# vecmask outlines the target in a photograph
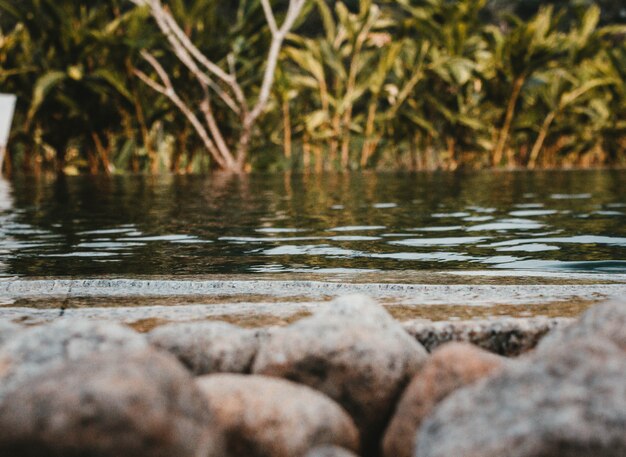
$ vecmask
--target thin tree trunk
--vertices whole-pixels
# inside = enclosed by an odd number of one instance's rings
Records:
[[[517,78],[514,82],[511,94],[507,106],[503,125],[499,133],[497,143],[493,153],[492,165],[496,166],[500,165],[503,157],[504,149],[508,140],[511,127],[515,112],[515,108],[521,92],[524,83],[526,78],[525,73]]]
[[[92,132],[92,138],[97,151],[99,156],[102,167],[105,174],[110,174],[110,164],[107,151],[102,142],[99,136],[96,132]],[[96,158],[95,165],[95,172],[97,173],[98,169],[97,162]]]
[[[530,169],[535,169],[539,156],[548,133],[550,127],[556,116],[556,112],[552,111],[546,117],[541,127],[537,138],[535,142],[531,151],[527,167]]]
[[[375,140],[372,138],[374,130],[375,118],[377,107],[377,100],[375,97],[370,103],[368,108],[368,112],[365,131],[364,134],[364,142],[362,147],[360,164],[362,169],[366,167],[370,157],[373,153],[374,145]]]
[[[292,141],[291,120],[289,102],[288,100],[284,100],[282,104],[283,122],[283,148],[285,158],[291,166],[292,149]]]
[[[303,169],[307,171],[308,171],[310,167],[311,155],[311,146],[309,140],[309,136],[306,132],[303,137]]]

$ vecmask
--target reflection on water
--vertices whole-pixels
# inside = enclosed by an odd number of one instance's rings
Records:
[[[0,182],[0,276],[172,275],[197,275],[217,273],[302,272],[325,271],[462,270],[491,269],[626,272],[626,171],[589,171],[585,172],[545,172],[390,175],[257,175],[242,177],[79,177],[45,181],[22,178],[12,183]]]

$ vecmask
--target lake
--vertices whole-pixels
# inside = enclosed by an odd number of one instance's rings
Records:
[[[617,273],[626,273],[626,171],[548,171],[544,172],[494,172],[401,174],[269,175],[232,176],[104,177],[68,177],[49,180],[22,178],[3,184],[0,223],[0,275],[12,277],[59,277],[183,275],[297,273],[301,274],[460,270],[488,270]]]

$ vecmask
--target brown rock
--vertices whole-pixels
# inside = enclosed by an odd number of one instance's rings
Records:
[[[262,376],[250,376],[231,374],[217,374],[197,378],[197,383],[208,401],[209,408],[214,418],[214,425],[225,439],[226,453],[229,457],[289,457],[302,456],[312,447],[323,444],[334,444],[351,449],[358,449],[358,433],[351,419],[341,407],[324,395],[310,388],[284,380]]]
[[[227,323],[219,322],[205,322],[201,323],[182,323],[163,325],[148,333],[148,339],[150,343],[173,354],[196,375],[225,372],[236,373],[248,373],[258,348],[259,342],[255,331],[241,328]]]
[[[403,393],[395,414],[384,436],[383,447],[385,457],[414,457],[416,435],[422,422],[435,408],[437,404],[454,391],[477,380],[490,375],[499,370],[507,363],[506,359],[466,343],[450,343],[437,348]]]
[[[150,349],[128,353],[122,350],[107,354],[92,354],[89,358],[63,363],[28,379],[12,392],[0,407],[0,456],[49,457],[79,457],[87,456],[110,457],[193,457],[222,456],[221,448],[211,431],[211,419],[205,400],[188,372],[172,357]]]
[[[403,329],[384,309],[366,297],[358,296],[348,296],[335,301],[324,307],[311,317],[303,319],[285,328],[275,331],[259,350],[253,368],[254,373],[280,377],[310,386],[324,393],[342,405],[351,415],[360,431],[364,453],[376,453],[380,437],[402,390],[427,357],[425,349],[406,333]]]

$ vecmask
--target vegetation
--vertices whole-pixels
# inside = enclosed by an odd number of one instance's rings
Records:
[[[272,2],[260,1],[221,2],[209,0],[93,0],[87,5],[67,0],[0,0],[0,88],[19,95],[6,169],[36,172],[52,168],[66,173],[163,172],[191,173],[217,169],[241,170],[446,169],[488,167],[551,167],[624,165],[626,161],[626,28],[612,2],[555,2],[555,6],[484,0],[379,0],[340,1],[310,0],[293,14],[293,6],[304,0]],[[276,51],[276,70],[272,71],[271,49]]]

